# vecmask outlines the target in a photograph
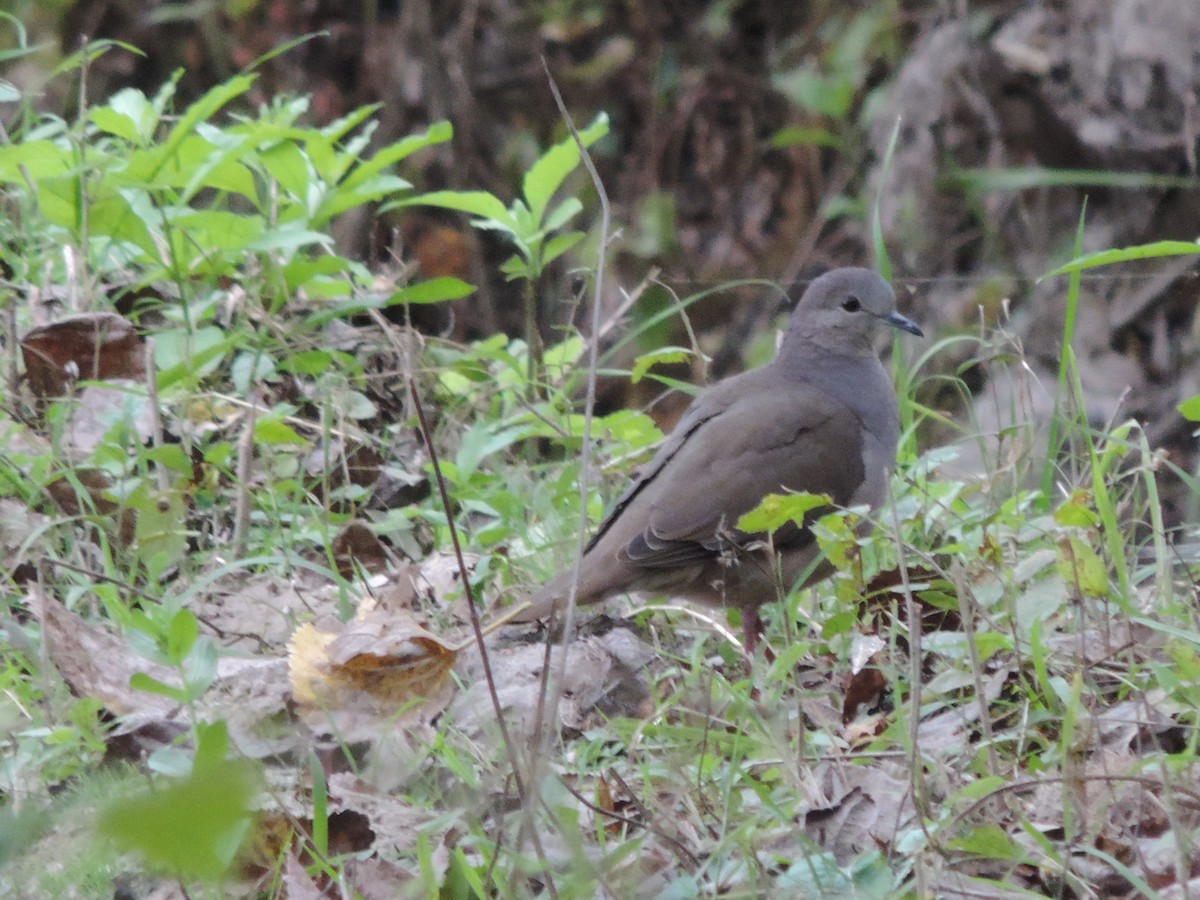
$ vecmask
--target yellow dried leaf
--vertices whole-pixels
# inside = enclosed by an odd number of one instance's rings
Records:
[[[299,705],[331,709],[362,709],[387,714],[418,701],[431,698],[443,687],[457,659],[458,650],[447,645],[410,618],[394,613],[373,612],[340,626],[340,631],[323,632],[309,623],[298,628],[291,641],[289,660],[294,696]]]

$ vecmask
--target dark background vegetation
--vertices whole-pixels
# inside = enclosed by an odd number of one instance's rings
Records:
[[[1009,437],[1047,428],[1060,407],[1066,281],[1042,276],[1081,252],[1197,237],[1200,5],[1193,0],[1048,0],[1044,2],[607,2],[603,0],[392,2],[17,2],[8,7],[46,47],[0,72],[23,89],[42,84],[37,110],[69,117],[131,85],[151,96],[180,69],[176,110],[248,66],[258,75],[248,102],[306,95],[314,125],[378,103],[373,150],[446,119],[455,138],[405,159],[399,169],[419,194],[444,188],[516,196],[529,166],[566,133],[542,60],[578,124],[607,113],[611,132],[590,150],[614,206],[603,313],[630,308],[605,340],[637,334],[614,370],[655,346],[696,342],[704,352],[655,372],[700,383],[764,360],[782,291],[742,280],[773,281],[794,297],[812,275],[836,265],[876,265],[875,210],[902,306],[930,335],[914,377],[926,450],[970,435],[957,462],[981,478],[935,472],[938,452],[906,463],[895,523],[869,585],[845,576],[799,615],[779,615],[788,657],[753,659],[749,675],[716,622],[708,630],[659,610],[632,629],[598,617],[577,643],[568,755],[547,757],[610,815],[596,835],[641,824],[669,871],[711,885],[764,884],[804,866],[798,846],[834,847],[847,871],[866,859],[923,895],[904,869],[909,852],[959,863],[958,850],[997,862],[981,874],[1067,895],[1045,848],[1062,839],[1064,857],[1096,848],[1171,885],[1197,870],[1165,837],[1192,851],[1196,802],[1187,776],[1161,790],[1153,765],[1170,752],[1195,765],[1195,575],[1172,568],[1155,515],[1175,529],[1197,522],[1195,435],[1176,405],[1200,394],[1197,256],[1162,257],[1084,272],[1072,338],[1086,421],[1101,454],[1066,445],[1057,466],[1024,459],[1010,471],[1062,475],[1033,501],[1007,482]],[[512,248],[454,213],[412,206],[351,211],[334,224],[341,253],[363,259],[386,285],[454,275],[478,288],[469,298],[408,310],[429,340],[422,372],[448,460],[458,464],[459,497],[478,545],[515,564],[517,588],[538,578],[520,567],[574,529],[546,514],[576,500],[573,469],[547,478],[537,452],[493,452],[496,471],[477,471],[491,439],[513,429],[495,408],[521,405],[510,386],[453,404],[453,358],[494,373],[476,342],[498,331],[524,336],[524,286],[499,270]],[[306,547],[350,574],[356,536],[392,566],[374,529],[352,521],[325,552],[326,528],[301,533],[306,507],[273,507],[272,463],[300,454],[299,438],[283,452],[260,446],[260,481],[231,470],[187,490],[217,498],[185,522],[199,551],[181,579],[225,565],[232,498],[258,491],[266,517],[253,539],[274,554],[264,573],[238,571],[170,619],[217,634],[223,647],[275,668],[268,704],[222,694],[191,721],[197,747],[212,714],[239,736],[237,715],[261,707],[289,720],[286,740],[311,749],[291,718],[298,698],[287,672],[319,591],[287,568]],[[506,764],[494,761],[496,713],[466,648],[462,690],[447,718],[435,702],[421,726],[368,723],[374,736],[415,735],[411,770],[384,755],[374,796],[344,770],[330,777],[344,814],[368,809],[374,833],[331,854],[392,842],[368,873],[389,887],[436,818],[437,885],[454,897],[453,840],[504,834],[518,805]],[[40,646],[79,699],[77,770],[101,759],[148,759],[146,730],[120,748],[91,734],[123,707],[80,686],[100,671],[120,701],[130,695],[131,642],[72,610],[126,589],[123,578],[95,574],[88,517],[56,500],[62,515],[18,534],[22,589],[4,633],[29,636],[14,670],[41,710]],[[404,412],[406,379],[394,376],[371,418],[384,451],[313,450],[305,465],[344,456],[346,475],[410,467],[383,510],[414,506],[410,534],[382,515],[371,524],[409,558],[392,573],[415,595],[415,566],[438,602],[466,622],[446,544],[429,538],[446,519],[425,476],[427,456]],[[550,346],[568,321],[584,326],[597,251],[596,195],[580,172],[568,188],[583,199],[585,239],[535,285],[539,328]],[[687,398],[650,378],[604,377],[599,410],[645,407],[667,428]],[[111,610],[159,613],[179,585],[149,577]],[[288,774],[314,844],[322,812],[304,755]],[[125,41],[80,72],[44,80],[57,61],[92,40]],[[529,668],[497,667],[510,688],[544,665],[543,644],[513,641],[499,649]],[[321,490],[306,491],[326,527],[347,514],[321,469]],[[940,840],[980,825],[972,848],[936,846],[928,831],[946,797]],[[61,534],[73,563],[47,578],[41,545]],[[906,701],[930,766],[900,751]],[[1141,889],[1105,862],[1078,884]],[[177,701],[141,690],[157,702],[151,724],[181,725]],[[401,343],[376,319],[350,328],[368,358],[367,334]],[[916,608],[932,641],[907,669]],[[1037,847],[994,842],[997,818],[1018,839],[1039,828]],[[656,312],[706,293],[683,316],[646,328]],[[184,531],[179,508],[142,503],[143,531],[149,510]],[[1149,443],[1141,454],[1118,426],[1135,416]],[[288,856],[290,885],[309,885],[308,859]],[[40,721],[21,710],[22,739],[41,748]],[[711,810],[709,794],[727,765],[739,774]],[[42,761],[28,767],[56,791],[68,780]],[[615,485],[627,477],[627,454],[601,471]],[[962,661],[975,636],[979,628],[989,654]],[[1017,782],[1029,803],[1018,816],[1007,806]],[[1144,789],[1135,808],[1113,785]],[[916,825],[910,800],[931,802]],[[1126,577],[1129,560],[1156,572]],[[1023,452],[1056,445],[1041,434]]]
[[[536,152],[565,133],[540,61],[545,58],[578,122],[604,110],[612,119],[612,136],[594,152],[620,227],[609,254],[616,273],[605,301],[613,307],[652,270],[679,296],[738,278],[769,278],[787,286],[829,266],[870,262],[866,208],[877,191],[897,280],[912,287],[911,310],[934,334],[996,326],[1003,319],[1023,342],[1036,375],[1056,372],[1062,321],[1061,280],[1036,280],[1066,258],[1086,199],[1085,250],[1196,236],[1200,6],[1188,0],[1059,0],[1055,2],[671,2],[331,2],[155,3],[87,0],[71,4],[17,5],[35,31],[55,35],[61,51],[76,50],[84,36],[124,40],[146,54],[108,53],[90,70],[88,92],[98,98],[130,84],[150,93],[181,66],[180,104],[289,40],[324,32],[261,66],[254,96],[262,101],[280,90],[313,95],[312,116],[327,121],[365,103],[380,103],[377,146],[444,118],[454,123],[455,139],[404,172],[422,189],[479,188],[510,197]],[[1137,416],[1178,464],[1194,470],[1194,444],[1174,405],[1200,390],[1194,319],[1198,292],[1193,259],[1100,271],[1085,279],[1076,351],[1094,422]],[[479,286],[477,294],[418,323],[429,330],[467,339],[522,328],[521,300],[496,269],[508,251],[450,214],[406,212],[402,219],[355,214],[338,224],[343,249],[378,263],[403,259],[425,275],[456,274]],[[715,378],[742,367],[746,342],[779,307],[766,291],[743,289],[719,293],[693,310]],[[577,310],[569,257],[543,281],[538,302],[546,332]],[[607,384],[601,408],[651,400],[621,384]],[[653,285],[641,295],[636,312],[645,315],[671,301],[666,289]],[[988,390],[987,368],[966,367],[967,381],[978,391]],[[882,167],[887,141],[900,122],[891,170]],[[77,97],[49,94],[44,106],[69,109]],[[1185,517],[1186,499],[1169,495],[1173,520]]]

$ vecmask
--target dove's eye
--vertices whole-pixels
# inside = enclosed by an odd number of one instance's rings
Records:
[[[849,296],[842,304],[843,309],[848,312],[856,312],[860,310],[861,306],[859,299],[854,296]]]

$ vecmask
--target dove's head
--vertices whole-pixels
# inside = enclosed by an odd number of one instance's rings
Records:
[[[875,338],[881,326],[889,326],[923,337],[920,327],[897,311],[895,295],[890,285],[876,272],[863,268],[839,268],[822,275],[810,284],[794,310],[781,350],[782,354],[813,346],[836,354],[875,354]]]

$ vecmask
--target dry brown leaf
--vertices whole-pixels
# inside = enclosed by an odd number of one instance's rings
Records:
[[[154,413],[141,385],[124,379],[113,379],[104,384],[89,384],[82,388],[74,398],[72,412],[63,437],[63,446],[69,450],[72,459],[84,459],[99,446],[115,423],[122,422],[144,442],[152,437],[154,429]]]
[[[841,864],[846,865],[866,852],[890,845],[914,817],[911,793],[911,779],[902,764],[885,762],[873,767],[826,763],[814,770],[813,775],[826,800],[815,804],[801,816],[803,832],[818,846],[834,855]]]
[[[307,873],[294,850],[289,850],[285,859],[284,869],[281,875],[281,883],[285,890],[288,900],[322,900],[326,895]]]
[[[858,713],[860,707],[871,707],[876,704],[880,695],[889,684],[879,667],[871,666],[859,671],[851,677],[846,689],[843,700],[843,722],[850,723]]]
[[[65,515],[72,516],[97,513],[101,515],[110,515],[117,511],[119,505],[109,492],[114,486],[112,478],[102,469],[86,467],[80,467],[73,470],[70,477],[64,474],[56,477],[46,484],[46,490],[55,504]],[[82,501],[78,488],[82,488],[88,501]]]
[[[130,677],[138,670],[168,684],[178,684],[179,676],[175,670],[143,660],[131,660],[126,642],[119,636],[92,625],[54,598],[34,591],[29,597],[28,606],[41,623],[49,658],[75,694],[97,698],[110,711],[121,716],[136,713],[165,719],[178,705],[164,696],[135,690],[130,687]]]
[[[348,861],[345,868],[347,880],[353,887],[355,896],[361,896],[363,900],[391,900],[396,897],[410,895],[414,890],[414,885],[420,883],[419,872],[407,870],[397,862],[373,857],[355,858]]]
[[[431,700],[443,689],[459,653],[403,613],[373,611],[342,626],[332,625],[322,629],[311,623],[300,625],[290,643],[289,662],[294,698],[302,708],[327,710],[360,710],[390,716],[416,701]]]
[[[604,634],[581,637],[571,644],[566,669],[562,677],[562,700],[559,707],[559,722],[566,728],[584,730],[601,718],[617,716],[634,718],[647,715],[649,694],[643,670],[654,656],[653,650],[628,629],[616,628]],[[489,647],[489,659],[500,705],[509,718],[511,728],[525,732],[532,730],[540,703],[542,670],[546,652],[542,644]],[[477,649],[470,648],[459,671],[470,687],[456,698],[449,712],[456,724],[474,739],[488,733],[495,723],[495,713]],[[562,658],[559,652],[554,653],[555,665]]]
[[[339,573],[344,578],[350,578],[355,572],[357,566],[372,574],[385,571],[389,563],[389,554],[382,542],[369,525],[361,520],[356,519],[347,523],[336,535],[330,549]]]
[[[143,345],[131,322],[116,313],[98,312],[69,317],[29,331],[21,341],[22,356],[31,388],[39,398],[47,399],[65,396],[72,384],[80,380],[105,380],[122,378],[140,382],[145,376]]]

